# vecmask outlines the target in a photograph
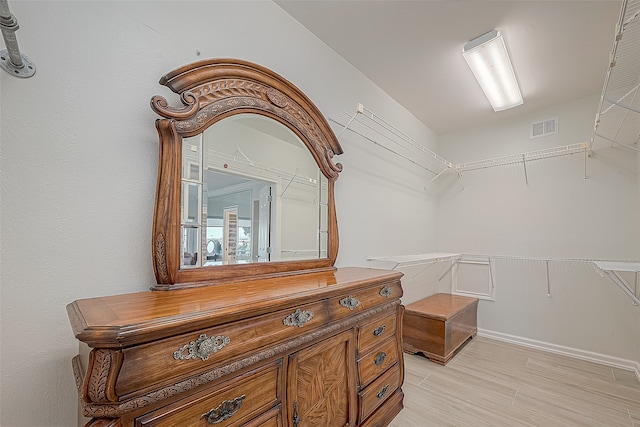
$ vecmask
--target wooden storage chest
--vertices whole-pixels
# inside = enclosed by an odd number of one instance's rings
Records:
[[[477,308],[478,302],[477,298],[472,298],[440,293],[407,305],[403,322],[403,349],[408,353],[415,353],[420,352],[433,361],[440,364],[445,365],[454,355],[457,350],[469,339],[474,337],[477,332]]]

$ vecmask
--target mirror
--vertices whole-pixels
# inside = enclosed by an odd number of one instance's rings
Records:
[[[334,184],[343,166],[333,162],[333,156],[343,153],[336,137],[317,107],[295,86],[271,70],[249,62],[235,59],[212,59],[189,64],[168,73],[159,82],[181,96],[182,106],[172,108],[163,96],[152,97],[151,108],[163,118],[155,121],[161,144],[153,228],[153,258],[157,284],[154,289],[165,290],[333,269],[338,249],[337,221],[334,200]]]
[[[308,149],[296,134],[279,122],[257,114],[247,113],[232,116],[221,120],[201,134],[182,141],[182,203],[181,268],[191,268],[234,264],[327,258],[327,213],[328,183]]]

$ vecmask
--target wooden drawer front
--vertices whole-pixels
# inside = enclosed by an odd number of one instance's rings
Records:
[[[137,418],[135,423],[136,427],[148,426],[185,427],[203,427],[213,424],[222,427],[238,426],[251,420],[278,404],[281,398],[281,359],[276,366],[272,365],[236,378],[220,387],[207,390]],[[271,414],[277,421],[278,414]]]
[[[358,362],[358,371],[361,386],[366,386],[378,376],[387,370],[388,368],[397,363],[398,357],[398,345],[394,334],[391,338],[387,340],[379,346],[374,348],[363,356]]]
[[[359,393],[360,401],[359,400],[360,413],[359,422],[361,422],[365,419],[388,398],[393,395],[395,391],[400,385],[400,366],[397,364],[362,391]]]
[[[281,405],[278,406],[256,418],[243,425],[242,427],[283,427]]]
[[[347,294],[329,300],[329,315],[331,320],[337,320],[368,309],[400,298],[402,294],[402,291],[399,280],[398,282],[381,285]]]
[[[328,318],[325,306],[322,301],[209,329],[202,330],[123,350],[124,360],[116,386],[116,394],[121,397],[152,385],[156,387],[174,383],[198,372],[203,371],[216,365],[221,365],[224,361],[255,352],[259,348],[296,337],[327,323]],[[206,349],[207,344],[210,349],[214,344],[222,347],[203,359],[195,355],[189,359],[189,347]],[[286,317],[294,323],[299,320],[302,324],[311,312],[314,316],[301,326],[288,326],[284,324]],[[206,334],[206,340],[198,342],[201,336]],[[293,316],[300,309],[299,316]]]
[[[379,317],[361,326],[358,332],[358,351],[360,355],[364,353],[373,346],[380,343],[396,332],[396,323],[397,315],[395,309],[393,312]]]

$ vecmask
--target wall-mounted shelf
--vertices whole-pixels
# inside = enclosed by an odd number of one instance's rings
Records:
[[[427,147],[408,136],[376,115],[361,104],[358,104],[354,113],[344,112],[336,117],[330,118],[331,121],[343,127],[342,131],[337,135],[339,139],[348,129],[378,146],[404,159],[425,169],[434,175],[426,185],[427,186],[446,173],[457,173],[464,189],[463,173],[472,171],[517,164],[523,165],[525,183],[528,184],[527,166],[528,162],[581,153],[584,153],[584,177],[587,178],[587,157],[589,150],[589,143],[579,143],[522,153],[463,163],[455,163],[444,158]]]
[[[344,128],[338,135],[339,140],[348,129],[378,146],[405,160],[417,165],[434,174],[438,175],[453,167],[453,164],[425,146],[402,132],[359,103],[353,113],[344,112],[336,117],[329,119]]]
[[[623,0],[620,16],[615,31],[613,45],[597,112],[594,127],[590,141],[590,150],[596,141],[636,151],[640,151],[637,144],[640,138],[640,21],[640,0]]]
[[[426,254],[396,256],[368,257],[366,261],[379,261],[392,263],[395,265],[390,269],[394,269],[405,267],[409,267],[439,262],[459,258],[462,254],[448,253],[428,253]]]
[[[640,271],[640,263],[634,262],[622,262],[600,261],[592,261],[601,272],[601,274],[605,275],[611,279],[615,283],[634,301],[634,305],[640,305],[640,301],[639,292],[640,292],[638,279]],[[619,273],[621,272],[633,272],[635,275],[635,283],[633,289]]]
[[[623,261],[601,260],[581,258],[546,258],[493,255],[487,255],[452,253],[428,253],[412,255],[368,257],[366,261],[375,261],[390,262],[394,264],[392,269],[397,269],[425,265],[429,267],[437,263],[445,261],[451,261],[451,265],[439,276],[440,281],[457,263],[466,264],[480,264],[487,265],[489,270],[489,280],[493,289],[495,286],[492,268],[492,261],[501,260],[531,261],[545,263],[546,272],[547,296],[552,297],[549,267],[549,262],[584,263],[595,266],[601,276],[607,276],[628,295],[636,306],[640,305],[640,285],[639,280],[640,262],[632,261]],[[635,283],[633,289],[620,274],[620,272],[635,273]]]

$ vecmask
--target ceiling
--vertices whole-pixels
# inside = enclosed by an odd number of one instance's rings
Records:
[[[402,1],[276,0],[277,4],[381,88],[437,134],[442,135],[496,120],[534,111],[541,108],[601,93],[613,44],[613,37],[622,2],[618,0],[520,1]],[[524,105],[497,113],[493,111],[462,56],[461,52],[463,44],[493,29],[499,29],[503,34],[524,98]]]

